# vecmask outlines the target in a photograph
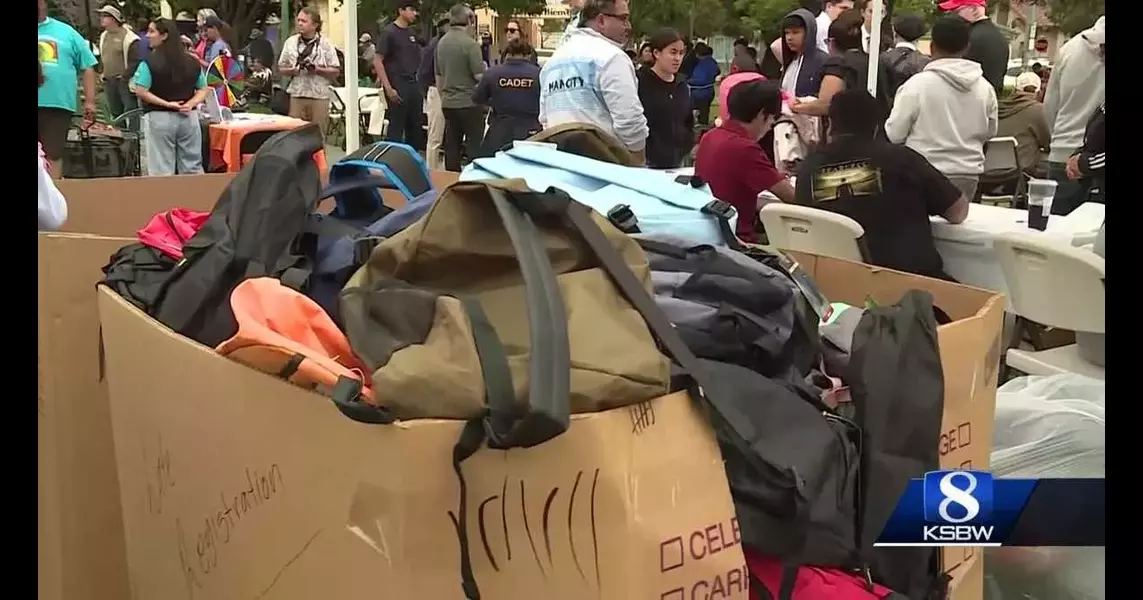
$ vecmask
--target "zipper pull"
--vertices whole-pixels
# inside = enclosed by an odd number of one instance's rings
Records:
[[[867,591],[871,593],[874,592],[874,584],[872,579],[871,572],[867,564],[863,564],[861,569],[866,585]]]

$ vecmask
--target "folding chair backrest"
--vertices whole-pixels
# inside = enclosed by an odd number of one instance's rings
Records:
[[[1049,235],[1033,232],[1007,232],[998,235],[993,242],[1007,283],[1012,307],[1016,314],[1041,324],[1079,332],[1105,333],[1104,259],[1089,250],[1073,247],[1065,240],[1055,240]]]
[[[1002,173],[1020,170],[1017,151],[1018,143],[1015,137],[997,137],[989,140],[985,146],[985,158],[984,173]]]
[[[763,207],[760,214],[770,245],[782,250],[789,250],[867,263],[862,240],[864,229],[858,222],[846,216],[814,208],[774,202]]]

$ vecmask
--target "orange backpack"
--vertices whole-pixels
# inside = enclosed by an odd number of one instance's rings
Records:
[[[337,397],[347,390],[352,397],[341,398],[347,401],[363,400],[367,403],[373,403],[373,396],[364,366],[353,353],[345,335],[321,307],[303,294],[282,285],[278,279],[264,277],[244,280],[232,292],[230,302],[238,327],[237,333],[216,348],[218,353],[253,368],[282,378],[301,387]]]

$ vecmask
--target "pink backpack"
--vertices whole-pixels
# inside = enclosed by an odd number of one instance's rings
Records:
[[[751,578],[751,600],[907,600],[903,596],[883,586],[867,582],[860,574],[852,574],[839,569],[801,565],[790,589],[781,589],[785,566],[780,559],[760,555],[746,548],[745,555]]]

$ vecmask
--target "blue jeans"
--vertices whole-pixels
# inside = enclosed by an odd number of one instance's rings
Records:
[[[203,174],[202,140],[202,133],[197,110],[187,114],[169,111],[153,111],[143,115],[143,131],[146,156],[147,176],[165,176],[179,174]]]

